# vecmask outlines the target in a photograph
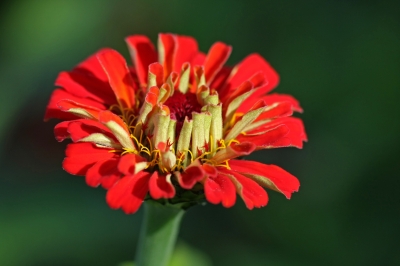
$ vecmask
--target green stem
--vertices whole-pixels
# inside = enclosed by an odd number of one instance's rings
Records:
[[[135,261],[135,266],[166,266],[170,260],[178,234],[180,222],[185,211],[179,208],[170,206],[165,206],[153,201],[147,201],[143,204],[145,205],[145,210],[143,222],[139,238]]]

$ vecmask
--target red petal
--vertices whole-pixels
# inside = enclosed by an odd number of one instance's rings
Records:
[[[226,81],[231,73],[232,69],[232,67],[225,66],[221,68],[221,69],[215,77],[213,81],[210,86],[212,88],[218,91],[223,87]],[[223,102],[222,99],[221,101]]]
[[[163,66],[159,63],[158,62],[150,64],[148,69],[149,73],[153,74],[156,78],[156,85],[159,89],[161,87],[164,82],[164,76],[163,76],[164,71]]]
[[[147,82],[148,66],[152,63],[157,62],[157,54],[155,50],[154,46],[151,42],[146,36],[142,35],[134,35],[126,38],[125,40],[127,43],[131,56],[133,62],[135,66],[137,75],[141,86],[144,86]]]
[[[237,65],[233,70],[235,74],[227,81],[227,86],[219,93],[222,95],[229,94],[241,84],[245,81],[250,79],[260,71],[264,73],[267,83],[266,85],[261,88],[257,89],[257,96],[267,93],[276,87],[279,82],[279,77],[277,73],[260,55],[256,54],[251,54],[245,58],[242,62]]]
[[[198,52],[198,47],[197,42],[194,38],[187,36],[178,35],[175,39],[175,53],[174,66],[173,71],[180,73],[182,68],[182,65],[187,62],[191,61],[193,57],[195,57]]]
[[[285,138],[288,134],[290,130],[287,126],[282,124],[270,129],[269,130],[258,135],[239,135],[236,139],[241,142],[243,141],[252,143],[259,148],[266,148],[283,147],[290,146],[290,139],[286,138]]]
[[[205,174],[209,177],[216,177],[218,174],[218,172],[216,168],[212,165],[208,164],[203,164],[202,167],[205,172]]]
[[[55,126],[54,131],[55,136],[56,140],[60,142],[70,137],[70,135],[68,131],[67,132],[68,126],[71,121],[65,121],[60,123],[59,123]]]
[[[289,102],[281,102],[279,103],[275,103],[276,106],[270,108],[270,110],[267,106],[267,110],[260,114],[255,121],[265,120],[270,119],[275,119],[275,118],[291,116],[293,113],[292,104]]]
[[[99,113],[99,121],[105,125],[113,134],[116,138],[122,147],[123,147],[131,151],[136,151],[136,148],[132,140],[130,132],[127,125],[125,123],[119,116],[107,110]]]
[[[229,95],[228,95],[227,99],[224,99],[220,101],[223,102],[223,108],[225,113],[229,106],[229,105],[234,99],[243,94],[248,92],[254,88],[252,83],[250,81],[246,81],[240,85],[236,90]],[[241,113],[245,113],[247,112],[243,112]],[[246,111],[248,111],[247,109]],[[251,106],[250,107],[251,109]]]
[[[237,139],[240,141],[249,141],[254,143],[257,145],[266,146],[271,145],[269,148],[293,146],[301,149],[303,145],[303,141],[307,141],[307,137],[305,132],[303,123],[301,119],[292,117],[282,117],[284,118],[279,118],[272,121],[263,125],[258,128],[245,133],[249,135],[240,135]],[[259,135],[263,134],[267,138],[263,142],[261,137],[254,138],[253,133],[255,135]],[[279,127],[283,127],[279,129],[280,133],[277,131]],[[286,126],[286,131],[284,128]],[[260,144],[262,143],[266,145]]]
[[[74,143],[85,137],[93,133],[102,133],[110,137],[113,137],[112,133],[108,129],[107,127],[96,121],[85,119],[79,119],[77,120],[69,121],[65,121],[60,123],[55,126],[54,131],[55,136],[57,141],[61,142],[67,138],[71,138]],[[74,129],[78,126],[69,127],[73,124],[78,124],[80,128]]]
[[[96,162],[86,173],[86,182],[88,186],[96,187],[101,184],[103,188],[108,189],[112,187],[120,178],[121,174],[118,170],[117,165],[118,167],[119,158],[110,158],[112,159],[107,159]]]
[[[68,131],[70,135],[73,142],[77,142],[82,139],[92,134],[96,133],[100,133],[105,135],[113,139],[117,142],[117,141],[112,133],[107,127],[100,123],[101,122],[85,119],[81,119],[79,120],[71,121],[68,128]]]
[[[256,148],[255,144],[249,141],[244,140],[242,143],[238,144],[234,144],[229,146],[225,149],[222,149],[218,152],[211,159],[217,163],[220,163],[224,161],[242,156],[248,155],[253,152]]]
[[[81,63],[70,72],[61,72],[56,81],[55,84],[62,87],[67,91],[76,96],[82,98],[90,98],[99,102],[111,105],[116,103],[116,100],[111,88],[108,83],[107,76],[97,59],[96,54],[94,54]],[[101,52],[108,49],[103,49],[97,52]]]
[[[94,144],[90,143],[72,143],[67,146],[65,153],[66,153],[66,157],[63,162],[63,166],[64,170],[71,174],[76,175],[85,175],[88,169],[93,166],[97,162],[103,160],[112,158],[118,156],[114,153],[110,152],[110,149],[106,148],[97,148]]]
[[[258,109],[262,107],[266,107],[267,106],[263,100],[258,100],[258,101],[254,103],[248,111],[248,112]]]
[[[131,214],[136,212],[140,207],[143,202],[145,197],[149,191],[149,187],[148,182],[149,182],[150,174],[146,172],[140,172],[135,175],[125,176],[117,183],[113,187],[109,189],[106,196],[106,200],[108,204],[112,209],[116,209],[121,208],[127,214]]]
[[[257,101],[261,99],[262,100],[268,105],[271,105],[275,103],[285,102],[289,102],[293,111],[302,112],[303,112],[302,108],[300,106],[298,101],[293,97],[289,95],[279,94],[273,94],[269,95],[259,96],[259,94],[255,94],[255,96],[252,95],[242,103],[237,112],[244,113]]]
[[[105,124],[111,121],[115,122],[116,123],[125,130],[126,134],[130,135],[129,129],[122,119],[117,115],[108,110],[106,111],[102,111],[99,115],[99,120],[100,122]]]
[[[76,119],[77,117],[76,115],[62,111],[57,104],[62,100],[66,100],[66,99],[88,106],[104,110],[104,109],[108,109],[103,105],[93,100],[85,99],[75,96],[68,92],[62,89],[55,89],[52,94],[50,100],[46,109],[45,118],[43,119],[47,120],[51,118],[56,118],[66,120]]]
[[[76,102],[72,100],[68,99],[63,99],[58,102],[57,105],[61,111],[67,112],[74,113],[74,109],[81,109],[85,111],[89,114],[88,118],[94,119],[98,119],[99,115],[99,113],[104,110],[82,103],[88,100],[84,99],[80,99],[80,102]]]
[[[303,109],[301,108],[299,103],[293,96],[284,94],[280,94],[274,93],[275,94],[266,95],[261,98],[265,101],[266,105],[270,105],[277,102],[290,102],[293,110],[299,112],[303,112]]]
[[[216,42],[218,43],[213,44],[208,53],[204,64],[205,75],[207,84],[211,84],[213,80],[228,59],[232,49],[232,47],[225,44],[221,42]]]
[[[205,59],[206,59],[206,55],[204,53],[200,52],[193,57],[190,63],[191,66],[194,71],[195,67],[204,65]],[[190,84],[192,84],[192,86],[189,90],[190,92],[195,93],[196,93],[197,86],[193,86],[193,85],[195,82],[195,72],[191,70],[190,73]]]
[[[205,180],[204,184],[204,188],[205,196],[208,201],[213,204],[217,204],[222,203],[223,206],[227,208],[231,207],[235,204],[236,198],[236,190],[234,185],[230,179],[224,175],[219,174],[215,177],[209,177]]]
[[[204,65],[204,63],[206,59],[206,54],[205,54],[201,52],[200,52],[196,54],[192,59],[190,63],[191,66],[200,66]]]
[[[158,42],[159,48],[159,56],[163,56],[163,58],[159,58],[159,62],[163,62],[164,74],[164,80],[166,80],[169,75],[172,71],[173,69],[174,63],[175,41],[175,35],[171,34],[159,34],[159,38]],[[164,54],[160,54],[160,49],[162,49],[163,53]]]
[[[194,76],[194,82],[192,82],[192,87],[190,89],[191,92],[196,93],[198,92],[198,87],[200,83],[200,82],[204,77],[204,67],[202,66],[194,66],[193,70]]]
[[[151,197],[155,199],[166,198],[173,198],[175,195],[175,189],[169,179],[170,175],[171,174],[168,174],[168,178],[167,180],[167,176],[163,175],[158,175],[158,172],[153,172],[153,173],[150,178],[149,185],[150,193]]]
[[[184,173],[175,172],[175,174],[181,187],[185,189],[191,189],[196,183],[200,181],[205,177],[205,173],[202,167],[200,166],[194,165],[196,166],[191,166],[185,169]]]
[[[268,84],[268,82],[264,73],[262,72],[264,71],[260,71],[256,73],[248,80],[253,84],[254,89],[255,88],[258,88]]]
[[[298,191],[300,184],[297,178],[281,168],[277,166],[273,165],[266,165],[258,162],[245,160],[241,161],[237,160],[230,160],[229,165],[231,169],[244,175],[248,174],[255,175],[268,179],[277,189],[279,191],[285,195],[287,199],[291,199],[291,194]],[[269,187],[273,189],[273,187]]]
[[[103,48],[105,49],[101,49],[96,53],[92,55],[88,58],[82,62],[76,67],[73,70],[73,72],[77,72],[93,77],[97,80],[101,81],[107,84],[108,80],[107,76],[97,58],[97,54],[102,52],[105,51],[109,50],[109,48]]]
[[[135,95],[136,87],[131,76],[125,60],[117,51],[110,49],[101,52],[96,55],[100,63],[107,75],[109,83],[118,101],[123,108],[133,108],[135,105]]]
[[[236,172],[228,170],[225,168],[220,168],[219,170],[220,172],[228,175],[232,180],[235,183],[237,192],[242,198],[245,203],[246,207],[251,210],[255,207],[259,208],[267,205],[268,201],[268,196],[266,192],[262,187],[252,180]]]
[[[153,107],[157,104],[159,94],[159,90],[157,86],[152,86],[147,93],[145,97],[144,101],[149,104]],[[167,96],[168,98],[168,95]]]
[[[138,155],[134,154],[125,154],[120,159],[118,167],[119,171],[125,175],[133,175],[135,172],[135,167],[137,163],[147,162],[146,161],[146,159]],[[138,169],[136,169],[136,172],[138,172]]]
[[[89,98],[101,103],[109,105],[116,104],[117,102],[113,92],[108,82],[101,81],[89,73],[84,73],[82,69],[81,71],[62,72],[59,74],[54,85],[62,87],[67,91],[76,96],[82,98]]]

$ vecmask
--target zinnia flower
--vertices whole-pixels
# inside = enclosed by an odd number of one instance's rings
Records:
[[[135,67],[130,67],[119,53],[111,49],[102,49],[69,72],[61,72],[55,83],[58,88],[53,92],[46,111],[45,119],[54,118],[65,120],[55,127],[55,134],[58,142],[70,137],[72,143],[67,146],[63,167],[69,174],[85,176],[87,185],[94,187],[101,186],[107,190],[106,201],[112,209],[122,208],[125,213],[135,213],[147,197],[166,203],[180,203],[187,207],[203,198],[212,203],[230,207],[235,205],[237,193],[249,209],[265,206],[269,199],[264,187],[283,193],[289,200],[292,192],[298,191],[299,179],[277,166],[239,159],[257,150],[293,146],[301,149],[306,137],[302,121],[292,116],[293,111],[302,111],[297,100],[288,95],[268,93],[278,85],[279,77],[272,67],[258,54],[251,54],[233,68],[225,65],[232,48],[221,42],[214,43],[207,54],[199,52],[196,40],[190,37],[171,34],[159,34],[157,52],[148,37],[136,35],[125,38]]]

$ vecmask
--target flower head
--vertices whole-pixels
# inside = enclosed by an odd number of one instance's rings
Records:
[[[102,49],[69,72],[61,72],[56,81],[57,88],[52,95],[46,111],[45,119],[54,118],[65,120],[54,127],[58,142],[70,137],[72,143],[67,146],[63,167],[68,173],[85,176],[88,185],[94,187],[101,186],[108,190],[106,200],[110,207],[115,209],[122,208],[125,213],[135,213],[146,198],[189,206],[205,196],[207,201],[229,207],[235,205],[237,193],[249,209],[265,206],[269,200],[265,188],[276,190],[288,198],[300,187],[297,178],[275,165],[267,165],[253,161],[239,159],[257,150],[293,146],[301,149],[306,137],[302,121],[291,116],[294,111],[303,111],[296,100],[288,95],[268,93],[278,85],[279,77],[272,67],[258,54],[251,54],[233,68],[224,65],[231,52],[231,47],[221,42],[214,43],[206,55],[199,51],[196,41],[192,37],[169,34],[159,34],[157,51],[147,37],[136,35],[125,38],[135,67],[130,67],[119,53],[111,49]]]

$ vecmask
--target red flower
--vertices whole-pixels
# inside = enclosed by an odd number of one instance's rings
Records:
[[[89,186],[96,187],[100,185],[108,190],[106,200],[112,209],[122,208],[125,213],[135,213],[146,197],[171,203],[182,202],[189,204],[203,196],[211,203],[231,207],[236,203],[236,193],[242,198],[249,209],[265,206],[269,199],[263,187],[272,189],[282,193],[288,198],[300,187],[297,178],[277,166],[237,159],[256,150],[291,146],[301,148],[306,136],[301,119],[292,117],[293,111],[303,111],[296,100],[288,95],[268,93],[278,85],[279,77],[269,64],[258,54],[251,54],[233,68],[224,65],[231,52],[231,47],[221,42],[214,43],[207,54],[198,51],[197,42],[191,37],[168,34],[159,34],[158,53],[147,37],[135,35],[126,39],[135,67],[128,67],[124,58],[117,52],[111,49],[102,49],[69,72],[61,72],[56,81],[57,88],[53,93],[47,108],[45,118],[58,118],[64,120],[55,127],[55,134],[58,142],[70,137],[73,143],[67,146],[63,168],[73,175],[84,175]]]

